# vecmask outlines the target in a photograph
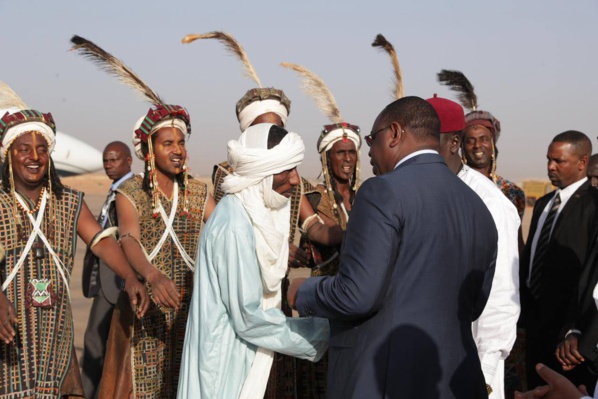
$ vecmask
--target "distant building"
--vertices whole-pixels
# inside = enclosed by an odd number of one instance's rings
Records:
[[[522,183],[522,188],[525,193],[527,206],[534,206],[536,200],[548,193],[556,189],[550,181],[542,180],[524,180]]]

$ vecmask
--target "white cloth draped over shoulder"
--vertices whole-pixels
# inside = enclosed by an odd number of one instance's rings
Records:
[[[305,148],[300,137],[294,133],[288,133],[279,144],[269,150],[267,142],[272,124],[258,124],[245,130],[238,141],[229,141],[228,146],[228,160],[234,171],[224,179],[222,187],[225,194],[233,194],[240,199],[252,222],[256,244],[256,251],[260,267],[263,287],[262,305],[265,310],[274,307],[281,307],[281,283],[286,274],[289,253],[288,240],[290,228],[290,200],[272,190],[273,175],[297,167],[303,159]],[[241,393],[240,398],[252,398],[265,390],[273,358],[273,352],[263,348],[259,348],[255,359]]]

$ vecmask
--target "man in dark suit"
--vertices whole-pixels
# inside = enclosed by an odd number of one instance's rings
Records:
[[[544,384],[533,368],[538,363],[543,363],[554,369],[561,367],[554,354],[559,342],[565,338],[567,314],[577,306],[577,288],[596,225],[596,196],[592,191],[586,176],[587,163],[592,151],[591,142],[585,134],[577,131],[567,131],[554,137],[548,149],[548,177],[557,190],[542,197],[535,204],[528,238],[521,258],[520,269],[520,296],[522,310],[519,323],[526,329],[526,353],[528,389]],[[564,374],[576,384],[582,383],[593,386],[596,380],[587,373],[587,368],[580,368]]]
[[[121,290],[121,281],[116,274],[103,263],[88,249],[85,255],[82,284],[84,296],[88,298],[93,297],[93,303],[90,312],[84,340],[84,350],[82,366],[82,379],[87,399],[96,398],[103,369],[104,357],[113,310]],[[131,177],[133,174],[131,170],[132,159],[129,147],[124,143],[117,141],[107,145],[103,153],[103,164],[106,175],[114,182],[97,220],[104,229],[117,226],[116,208],[114,200],[115,196],[115,191],[119,184]]]
[[[488,394],[472,334],[471,324],[481,313],[487,301],[493,277],[497,245],[497,233],[492,217],[480,198],[448,168],[438,153],[440,121],[432,106],[419,97],[406,97],[389,104],[376,119],[371,134],[364,138],[370,147],[371,162],[378,177],[367,180],[357,193],[342,247],[340,272],[335,276],[308,278],[296,294],[296,309],[303,315],[315,315],[330,318],[331,332],[329,351],[328,398],[487,398]],[[288,299],[295,300],[296,282]]]

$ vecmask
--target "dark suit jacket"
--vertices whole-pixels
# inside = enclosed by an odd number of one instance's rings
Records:
[[[568,316],[569,320],[566,329],[578,329],[582,334],[578,344],[579,350],[586,359],[585,364],[593,374],[594,376],[598,376],[598,310],[593,294],[594,289],[598,283],[598,231],[596,231],[592,240],[590,241],[591,245],[588,256],[586,257],[575,297],[576,301]]]
[[[90,298],[101,293],[111,304],[115,305],[117,302],[120,291],[121,291],[122,281],[108,266],[92,253],[88,247],[84,259],[84,264],[82,276],[82,287],[84,296]],[[105,227],[112,227],[118,225],[116,214],[116,206],[115,201],[112,201],[108,214],[108,220]]]
[[[340,271],[336,276],[309,278],[299,290],[297,308],[302,315],[314,315],[329,318],[331,325],[327,398],[487,398],[484,379],[471,330],[471,323],[479,317],[487,301],[494,272],[497,243],[497,231],[489,211],[478,196],[450,171],[440,156],[435,154],[421,154],[406,161],[393,171],[385,175],[367,180],[357,194],[342,247]]]
[[[541,277],[539,299],[535,300],[531,295],[526,283],[530,268],[531,245],[542,211],[555,194],[555,191],[538,199],[534,207],[528,238],[520,261],[521,323],[524,327],[542,332],[544,336],[554,341],[555,349],[559,339],[563,338],[562,333],[566,328],[567,316],[577,305],[577,300],[578,286],[586,257],[596,229],[596,193],[592,190],[587,180],[570,198],[557,218],[552,233]]]

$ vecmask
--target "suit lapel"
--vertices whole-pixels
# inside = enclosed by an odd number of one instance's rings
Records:
[[[527,240],[530,244],[530,246],[536,231],[540,217],[543,211],[547,204],[551,201],[555,194],[555,192],[545,196],[538,200],[534,209],[530,226],[530,231],[529,231]]]
[[[588,180],[577,189],[569,199],[557,218],[551,237],[557,237],[560,232],[560,228],[562,224],[562,220],[567,220],[568,216],[577,205],[581,198],[584,192],[588,190],[589,184]]]

